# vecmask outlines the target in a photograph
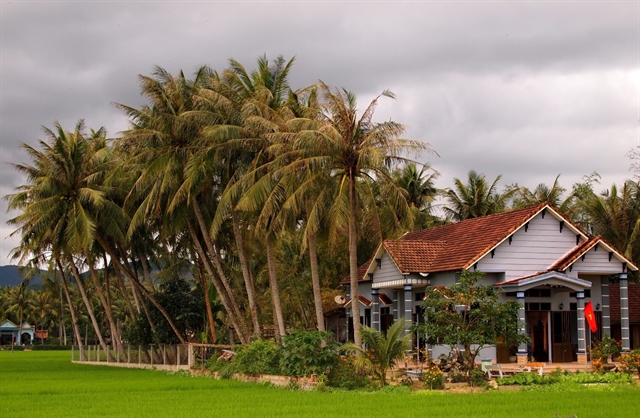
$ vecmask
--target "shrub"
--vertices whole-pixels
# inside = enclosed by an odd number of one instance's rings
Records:
[[[498,385],[520,385],[524,386],[541,385],[549,385],[559,383],[589,384],[596,383],[631,383],[631,376],[620,373],[606,373],[602,374],[596,373],[581,373],[577,372],[573,374],[566,374],[559,372],[548,376],[540,376],[535,373],[518,373],[510,377],[496,379]]]
[[[423,381],[428,388],[432,390],[437,389],[441,389],[443,386],[443,372],[437,367],[431,367],[424,372],[422,376]]]
[[[622,354],[620,357],[620,366],[621,371],[627,374],[631,375],[636,372],[640,373],[640,349],[636,349],[628,353]]]
[[[230,378],[235,372],[235,367],[234,362],[223,359],[218,359],[215,357],[211,357],[207,362],[207,369],[213,371],[217,372],[219,377],[226,379]]]
[[[482,370],[475,368],[471,371],[470,375],[469,382],[471,386],[482,387],[488,387],[487,376]]]
[[[328,380],[327,384],[332,387],[350,390],[367,387],[370,383],[370,379],[365,374],[357,372],[353,363],[353,357],[341,357],[328,375]]]
[[[620,345],[613,338],[606,334],[602,338],[600,342],[595,342],[591,350],[591,358],[594,360],[600,360],[602,364],[607,362],[609,357],[615,357],[620,355],[621,349]]]
[[[273,374],[277,375],[281,373],[280,368],[280,358],[281,354],[280,349],[273,341],[257,340],[248,345],[239,347],[236,352],[232,361],[235,372],[249,374]]]
[[[283,338],[283,343],[281,365],[281,369],[286,375],[299,377],[306,376],[313,374],[326,374],[334,367],[338,360],[338,344],[330,340],[332,334],[328,332],[316,331],[299,331],[291,334]]]
[[[50,351],[67,350],[71,350],[71,346],[59,345],[53,345],[47,344],[49,345],[34,345],[30,348],[35,351]]]

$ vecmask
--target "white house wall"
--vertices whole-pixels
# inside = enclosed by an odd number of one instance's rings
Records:
[[[434,345],[431,350],[431,354],[433,359],[438,359],[441,355],[448,356],[451,351],[451,347],[447,345]],[[497,358],[496,350],[495,346],[488,346],[480,350],[479,354],[475,360],[478,361],[484,358],[487,358],[493,360]],[[472,344],[472,349],[474,349],[478,346]]]
[[[375,283],[402,279],[402,275],[394,262],[387,252],[385,251],[381,259],[381,268],[376,268],[373,274],[373,282]],[[376,263],[375,259],[372,263]]]
[[[552,264],[576,246],[576,234],[566,227],[560,233],[560,225],[558,219],[547,213],[544,219],[540,213],[529,222],[527,233],[524,227],[520,228],[513,236],[511,244],[506,240],[495,249],[493,259],[489,253],[477,262],[477,270],[489,272],[505,272],[505,281],[546,270]]]
[[[584,261],[582,258],[578,258],[573,264],[571,271],[579,274],[584,273],[615,274],[623,272],[622,263],[614,255],[609,262],[609,252],[604,249],[605,248],[599,247],[596,251],[595,247],[584,254]]]

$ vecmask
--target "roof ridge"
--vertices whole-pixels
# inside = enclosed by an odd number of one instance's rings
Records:
[[[527,211],[536,212],[540,210],[546,206],[553,208],[556,212],[561,213],[554,206],[547,202],[544,202],[539,204],[530,206],[523,208],[518,209],[506,210],[502,212],[489,214],[477,217],[462,220],[448,224],[436,226],[431,228],[427,228],[414,231],[408,231],[398,238],[398,240],[417,240],[415,239],[406,239],[405,237],[406,235],[423,231],[431,231],[438,230],[455,226],[464,223],[479,221],[487,219],[493,217],[505,216],[507,214],[512,215],[518,212],[523,212]]]

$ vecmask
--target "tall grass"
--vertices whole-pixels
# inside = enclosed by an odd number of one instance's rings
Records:
[[[383,417],[555,417],[556,412],[561,416],[577,414],[579,418],[596,417],[631,417],[640,415],[640,408],[637,401],[640,391],[637,387],[606,386],[558,388],[554,390],[517,392],[513,391],[495,391],[478,394],[451,394],[439,392],[423,392],[410,394],[348,392],[333,393],[299,392],[231,381],[218,381],[202,377],[171,375],[154,371],[70,364],[70,352],[0,352],[0,417],[74,417],[97,416],[122,417],[279,417],[283,416],[310,417],[374,416]]]

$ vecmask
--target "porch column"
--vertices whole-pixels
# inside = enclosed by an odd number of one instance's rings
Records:
[[[352,310],[351,308],[347,308],[345,314],[346,312],[346,334],[345,332],[346,338],[346,342],[349,342],[349,335],[350,337],[349,330],[349,320],[352,316]],[[349,300],[351,296],[349,295],[351,294],[350,290],[350,286],[347,286],[346,298]],[[353,301],[350,302],[353,303]]]
[[[399,312],[398,314],[399,306],[399,291],[397,290],[393,290],[392,294],[393,298],[393,307],[392,305],[393,311],[393,317],[394,321],[395,321],[399,319]]]
[[[372,328],[377,331],[380,331],[380,319],[379,296],[379,289],[372,288],[371,293],[373,301],[372,302]]]
[[[405,330],[405,335],[411,334],[410,328],[412,324],[412,285],[408,284],[404,286],[404,308]]]
[[[584,298],[584,291],[580,292],[576,292],[577,306],[577,334],[578,339],[577,360],[578,364],[586,364],[587,362],[586,348],[585,331],[585,324],[584,309],[585,305]]]
[[[627,273],[621,273],[619,276],[620,312],[621,322],[621,334],[622,352],[626,353],[630,351],[630,341],[629,318],[628,291],[628,284]]]
[[[516,294],[516,299],[520,306],[518,313],[519,331],[518,329],[519,334],[524,335],[526,334],[525,311],[525,292],[519,290]],[[517,356],[517,365],[526,365],[528,358],[527,343],[521,343],[518,345]]]
[[[608,276],[602,276],[601,279],[602,308],[602,334],[611,336],[610,323],[610,312],[609,289],[609,280]]]

